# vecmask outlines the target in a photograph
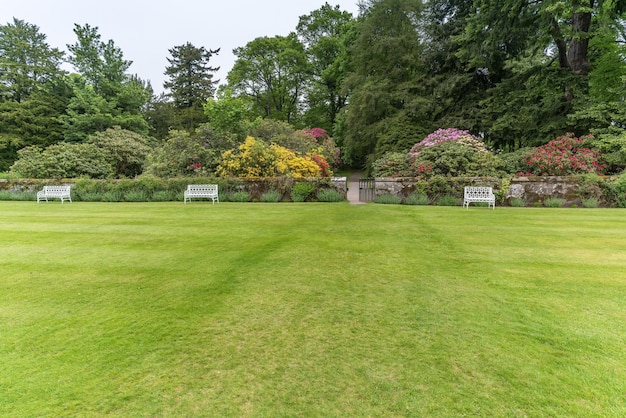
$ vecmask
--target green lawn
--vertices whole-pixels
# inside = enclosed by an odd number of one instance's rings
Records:
[[[611,209],[479,208],[334,204],[140,203],[55,203],[0,202],[0,417],[115,416],[119,417],[196,416],[219,417],[389,417],[393,416],[626,417],[626,210]]]

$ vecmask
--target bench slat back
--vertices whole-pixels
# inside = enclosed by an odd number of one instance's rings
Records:
[[[214,193],[216,194],[218,190],[218,186],[214,184],[205,184],[203,185],[188,185],[187,191],[193,193],[210,193],[208,194]]]

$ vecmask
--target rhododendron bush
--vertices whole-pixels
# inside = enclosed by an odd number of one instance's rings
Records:
[[[548,143],[532,150],[523,158],[523,162],[527,165],[529,174],[538,175],[547,175],[552,176],[591,173],[602,174],[604,167],[599,161],[600,155],[597,151],[583,146],[585,140],[591,139],[591,135],[579,138],[575,137],[573,133],[568,133]]]
[[[497,175],[501,164],[500,159],[489,151],[481,140],[467,131],[454,128],[436,130],[411,148],[408,153],[388,153],[373,164],[374,175],[386,177],[413,177],[424,178],[434,175],[454,176],[473,175]]]
[[[440,129],[432,133],[412,147],[410,151],[411,154],[419,154],[424,148],[433,146],[447,142],[456,142],[482,152],[488,152],[488,151],[484,143],[477,137],[471,134],[466,130],[461,130],[454,128],[449,128],[445,129]]]

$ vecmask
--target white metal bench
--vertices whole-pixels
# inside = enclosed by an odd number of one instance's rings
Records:
[[[463,205],[468,208],[471,202],[485,202],[493,208],[491,209],[495,208],[495,196],[491,187],[464,187],[464,201]]]
[[[71,185],[65,185],[63,186],[44,186],[42,190],[37,192],[37,202],[40,202],[40,200],[45,200],[47,203],[49,198],[55,198],[60,199],[62,204],[66,200],[72,202],[71,197],[70,191]]]
[[[203,198],[212,199],[214,205],[216,200],[219,204],[218,189],[218,184],[191,184],[187,186],[187,189],[184,193],[184,203],[193,198]]]

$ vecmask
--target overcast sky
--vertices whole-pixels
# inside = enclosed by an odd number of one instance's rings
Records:
[[[156,93],[161,92],[170,48],[189,42],[195,46],[210,49],[221,48],[220,54],[211,58],[210,65],[222,67],[214,78],[224,81],[234,62],[233,49],[245,45],[257,37],[266,36],[286,35],[296,28],[299,17],[319,8],[324,4],[324,0],[154,0],[0,0],[0,24],[12,23],[14,17],[39,27],[41,33],[46,34],[48,45],[67,52],[66,44],[75,44],[74,23],[98,27],[102,41],[113,40],[116,46],[122,50],[125,59],[134,62],[128,71],[151,83]],[[357,0],[335,0],[327,2],[351,13],[356,17],[358,13]]]

